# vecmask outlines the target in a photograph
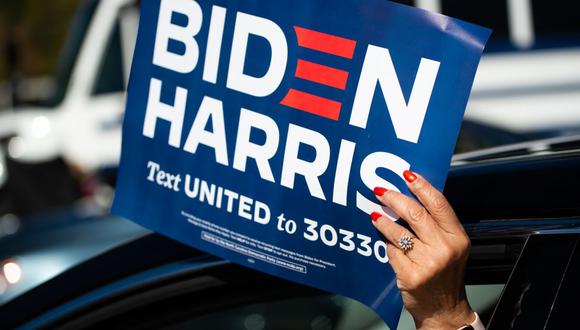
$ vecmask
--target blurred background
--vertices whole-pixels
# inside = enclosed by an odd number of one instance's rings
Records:
[[[108,215],[120,150],[120,137],[126,86],[139,19],[138,0],[24,0],[14,1],[2,0],[0,4],[0,304],[83,260],[127,239],[144,234],[144,230],[124,220]],[[514,0],[476,1],[446,0],[398,1],[492,28],[493,33],[481,62],[456,150],[458,163],[467,155],[483,157],[500,153],[548,153],[554,142],[578,144],[580,129],[580,3],[573,1]]]

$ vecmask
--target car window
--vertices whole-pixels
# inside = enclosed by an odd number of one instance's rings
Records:
[[[206,305],[200,306],[198,297],[194,298],[174,300],[168,297],[140,306],[136,303],[117,305],[105,311],[88,309],[88,317],[82,317],[64,326],[73,328],[81,324],[88,329],[98,329],[113,326],[120,326],[125,329],[159,328],[175,330],[203,329],[228,330],[291,330],[300,329],[323,330],[389,330],[385,323],[368,307],[352,299],[338,295],[326,294],[310,295],[292,298],[278,298],[251,303],[251,297],[244,296],[233,290],[230,298],[234,303],[229,302],[233,307],[223,307],[223,297],[217,305],[210,294]],[[478,284],[466,286],[467,293],[471,306],[480,316],[484,322],[488,321],[498,301],[504,286],[503,284]],[[397,330],[415,329],[411,315],[404,309]]]
[[[338,295],[325,295],[319,296],[258,303],[196,317],[170,325],[168,329],[178,330],[201,329],[263,330],[276,329],[349,330],[388,330],[388,328],[380,318],[370,309],[357,301]],[[498,284],[494,285],[477,285],[467,286],[467,291],[470,302],[475,310],[484,317],[490,314],[499,298],[503,285]],[[414,329],[414,323],[409,313],[404,311],[397,329]]]
[[[489,329],[565,329],[565,326],[556,326],[560,324],[572,324],[577,320],[572,309],[576,310],[577,291],[573,291],[578,278],[578,263],[574,256],[578,248],[578,234],[565,233],[560,234],[533,235],[528,240],[511,274],[496,310],[489,325]],[[574,279],[570,282],[568,276]]]
[[[48,108],[55,107],[61,103],[65,98],[70,80],[82,45],[85,39],[91,22],[94,17],[99,2],[95,0],[88,0],[82,2],[71,26],[69,30],[69,34],[65,44],[61,52],[57,67],[55,68],[54,79],[54,90],[52,94],[46,101],[40,104]]]
[[[385,330],[386,326],[371,309],[351,299],[326,293],[304,286],[231,264],[200,269],[193,268],[191,274],[180,271],[174,276],[167,274],[157,280],[151,281],[139,276],[137,283],[125,279],[119,288],[111,292],[98,290],[105,294],[88,305],[84,302],[68,315],[51,321],[53,325],[75,328],[81,326],[88,329],[99,329],[121,326],[125,329],[160,328],[181,329],[288,329]],[[489,237],[475,232],[466,272],[467,294],[471,305],[485,323],[489,320],[525,242],[524,238]],[[414,325],[411,316],[404,311],[398,329],[413,329]]]
[[[123,61],[123,57],[119,22],[117,21],[107,44],[105,52],[98,74],[93,91],[92,95],[99,95],[125,91],[124,90]]]
[[[580,277],[580,250],[579,248],[580,242],[577,240],[573,254],[567,266],[559,292],[547,322],[547,329],[566,329],[567,325],[576,323],[577,317],[575,313],[577,312],[577,304],[576,306],[578,292],[580,292],[580,284],[578,280]]]

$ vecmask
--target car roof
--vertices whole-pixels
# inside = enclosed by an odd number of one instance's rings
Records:
[[[489,160],[495,160],[509,158],[518,158],[536,156],[543,156],[553,154],[560,154],[580,151],[580,135],[572,135],[568,136],[560,136],[551,138],[514,143],[457,154],[453,155],[452,166],[456,166],[464,164]]]
[[[471,223],[483,220],[510,219],[537,219],[571,217],[580,215],[580,194],[576,191],[580,183],[580,148],[563,148],[567,145],[579,145],[576,139],[559,139],[542,145],[551,146],[551,151],[542,153],[530,153],[516,156],[492,157],[467,161],[457,162],[450,169],[444,193],[464,223]]]

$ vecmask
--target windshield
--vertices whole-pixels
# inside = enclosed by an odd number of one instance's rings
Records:
[[[70,78],[81,47],[98,3],[98,0],[87,0],[81,5],[70,29],[67,41],[62,51],[59,63],[54,78],[54,92],[52,96],[45,101],[43,105],[49,107],[53,107],[61,103],[64,99]]]

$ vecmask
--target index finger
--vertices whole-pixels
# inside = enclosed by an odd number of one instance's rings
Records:
[[[403,173],[409,189],[419,200],[427,210],[438,225],[444,230],[448,232],[452,232],[463,231],[463,228],[453,209],[443,194],[431,185],[425,178],[418,174],[410,171],[406,171]]]
[[[401,193],[394,191],[386,191],[382,192],[382,188],[378,187],[375,190],[375,195],[381,202],[392,210],[407,223],[421,240],[428,244],[433,238],[433,231],[439,229],[426,209],[415,200]]]

